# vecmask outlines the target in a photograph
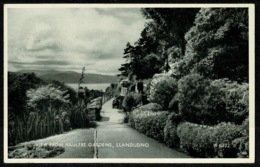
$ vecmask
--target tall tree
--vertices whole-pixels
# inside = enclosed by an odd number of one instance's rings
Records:
[[[127,63],[123,64],[119,70],[123,76],[135,75],[138,79],[145,79],[150,78],[156,73],[161,72],[162,67],[164,64],[168,65],[168,55],[173,53],[168,53],[173,46],[179,48],[180,52],[179,56],[183,55],[185,48],[186,41],[184,39],[184,35],[189,29],[191,27],[195,17],[195,14],[200,10],[198,9],[169,8],[145,8],[140,10],[148,21],[145,26],[145,27],[141,33],[141,37],[135,42],[133,46],[128,43],[125,50],[123,58],[127,58]]]
[[[174,45],[179,47],[182,51],[184,54],[186,40],[185,42],[184,37],[184,35],[189,29],[192,25],[195,18],[196,14],[199,10],[199,8],[188,8],[190,9],[184,8],[143,8],[141,10],[143,14],[146,19],[150,19],[151,21],[147,23],[147,27],[151,36],[152,37],[161,43],[164,47],[168,48]]]

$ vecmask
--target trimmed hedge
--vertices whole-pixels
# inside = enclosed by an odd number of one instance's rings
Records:
[[[229,123],[221,123],[213,127],[203,125],[193,124],[185,122],[178,125],[177,130],[177,134],[180,139],[180,147],[190,154],[197,157],[215,157],[215,156],[228,158],[233,157],[237,157],[239,150],[232,145],[233,141],[244,136],[242,132],[244,131],[244,127],[240,125],[237,125]]]
[[[152,111],[145,111],[138,109],[136,109],[130,114],[129,119],[129,125],[134,128],[138,131],[142,133],[143,133],[149,137],[153,138],[158,141],[161,142],[165,141],[164,140],[164,128],[166,124],[167,116],[168,118],[169,113],[165,111],[156,112]]]

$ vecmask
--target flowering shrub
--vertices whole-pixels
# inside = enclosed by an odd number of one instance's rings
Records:
[[[157,112],[145,110],[136,109],[130,114],[129,118],[129,122],[130,126],[134,128],[140,132],[143,133],[149,137],[153,138],[161,142],[165,141],[164,140],[164,126],[165,126],[168,115],[168,112],[164,111],[160,112]]]
[[[243,128],[241,125],[237,125],[229,123],[221,123],[215,126],[210,127],[205,125],[191,124],[186,122],[178,125],[177,130],[177,134],[180,139],[180,147],[189,153],[194,156],[201,157],[212,157],[216,156],[221,157],[237,157],[238,150],[232,145],[232,141],[243,136]]]

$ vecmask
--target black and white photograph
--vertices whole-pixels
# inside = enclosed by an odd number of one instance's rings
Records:
[[[254,27],[255,9],[253,4],[102,4],[4,4],[4,118],[4,163],[173,163],[253,163],[255,159],[255,78]]]

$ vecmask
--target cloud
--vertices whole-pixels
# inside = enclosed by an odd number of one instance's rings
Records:
[[[133,9],[119,8],[111,9],[101,8],[97,9],[91,8],[52,9],[44,9],[8,9],[8,48],[9,70],[18,70],[38,67],[42,69],[53,69],[66,70],[80,71],[83,65],[93,73],[108,73],[115,74],[123,61],[123,50],[127,42],[133,43],[140,37],[140,33],[144,26],[145,21],[141,14],[139,9]]]

